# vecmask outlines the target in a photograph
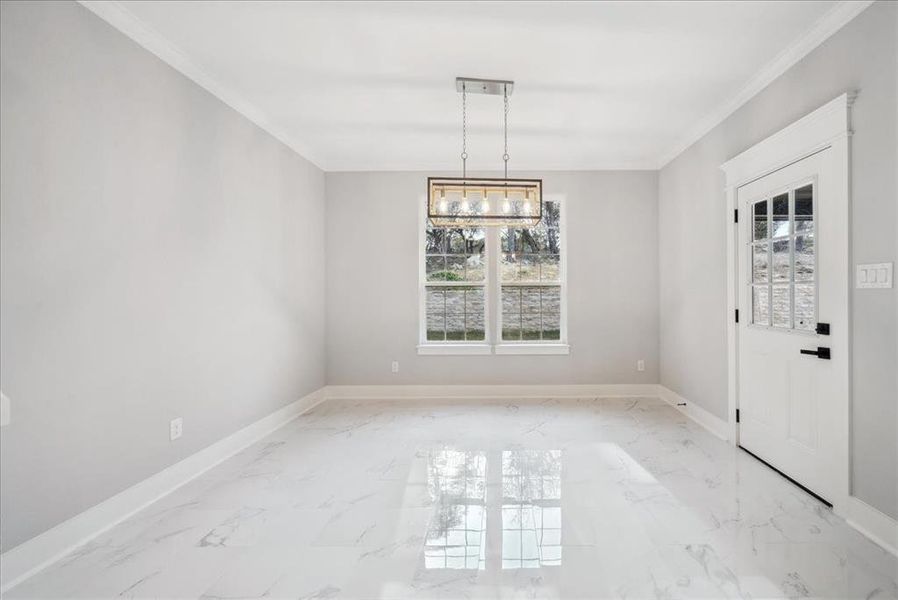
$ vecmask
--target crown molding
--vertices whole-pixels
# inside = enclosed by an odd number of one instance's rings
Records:
[[[279,141],[320,169],[326,171],[326,163],[306,146],[298,142],[271,121],[267,114],[234,90],[223,84],[206,70],[191,60],[180,48],[135,15],[120,0],[78,0],[79,3],[147,50],[190,79]]]
[[[752,77],[736,94],[702,119],[668,151],[662,154],[656,162],[656,168],[660,170],[717,126],[771,83],[871,5],[876,0],[842,0],[819,19],[810,30],[781,52]]]

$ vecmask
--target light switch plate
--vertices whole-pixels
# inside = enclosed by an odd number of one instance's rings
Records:
[[[857,264],[856,268],[856,288],[860,289],[869,288],[892,288],[893,284],[893,263],[890,262],[886,263]]]

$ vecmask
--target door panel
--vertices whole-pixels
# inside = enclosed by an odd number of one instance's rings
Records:
[[[739,435],[742,446],[825,499],[834,497],[836,484],[830,469],[837,463],[839,407],[847,396],[847,379],[840,376],[847,362],[847,323],[835,322],[842,313],[847,273],[847,240],[837,235],[845,223],[838,223],[841,207],[833,205],[837,194],[832,193],[831,149],[826,149],[739,188],[736,197],[740,214],[751,215],[738,225],[738,290],[740,306],[747,307],[749,317],[738,324],[738,399],[741,418]],[[817,351],[818,347],[836,349],[828,361],[804,352]],[[831,336],[817,335],[815,328],[818,320],[830,323]]]
[[[787,401],[790,410],[788,439],[803,446],[805,451],[816,452],[819,448],[817,415],[819,411],[816,366],[812,362],[794,358],[790,361],[789,388],[789,397]]]

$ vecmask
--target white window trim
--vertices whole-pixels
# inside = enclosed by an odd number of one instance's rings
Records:
[[[570,354],[570,346],[565,343],[559,343],[556,341],[534,343],[530,342],[504,342],[496,345],[494,349],[496,355],[566,355]]]
[[[567,323],[567,209],[564,195],[544,195],[543,201],[557,202],[561,206],[559,227],[562,241],[560,257],[561,295],[560,340],[501,341],[501,307],[494,299],[501,298],[500,259],[501,253],[499,227],[486,227],[486,280],[484,284],[486,307],[484,321],[486,338],[485,342],[457,341],[432,342],[426,340],[426,215],[424,198],[419,203],[418,234],[418,322],[419,336],[417,350],[418,355],[568,355],[570,351]]]
[[[492,354],[492,346],[487,343],[453,342],[437,343],[433,342],[417,345],[417,353],[420,355],[487,355]]]

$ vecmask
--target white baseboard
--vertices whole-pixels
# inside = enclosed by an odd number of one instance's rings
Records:
[[[850,525],[894,556],[898,557],[898,521],[885,514],[856,497],[852,496],[849,499],[846,520]]]
[[[723,420],[697,405],[691,402],[664,386],[659,384],[657,387],[657,396],[668,403],[694,421],[722,440],[727,441],[729,437],[728,434],[729,424]]]
[[[58,560],[77,547],[82,545],[274,431],[326,399],[321,388],[167,468],[45,532],[7,551],[0,556],[0,595]]]
[[[532,385],[330,385],[325,388],[324,395],[329,399],[371,399],[400,398],[457,399],[470,398],[505,398],[510,397],[527,398],[576,397],[658,397],[657,384],[601,384],[543,385]]]

